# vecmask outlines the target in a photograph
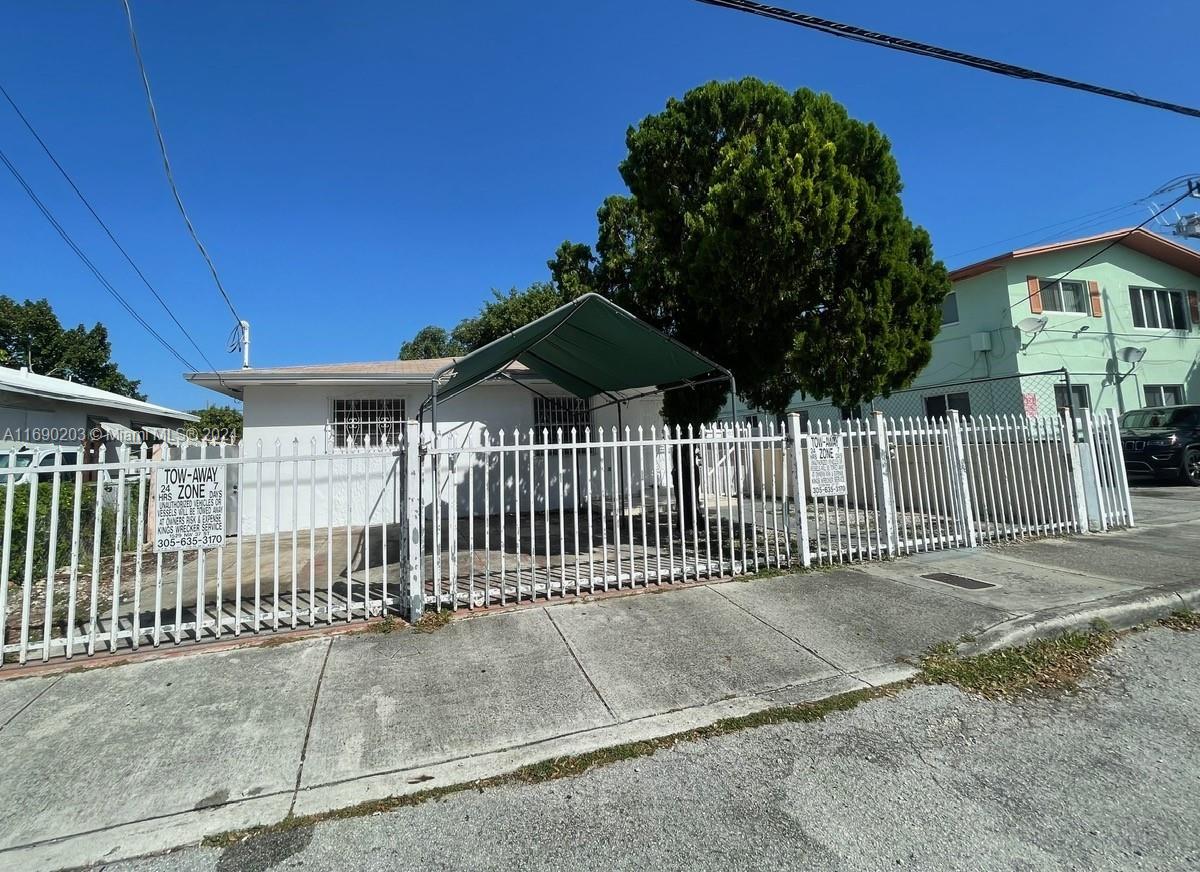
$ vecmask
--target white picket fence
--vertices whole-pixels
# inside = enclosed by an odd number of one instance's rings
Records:
[[[744,575],[769,569],[850,563],[1021,538],[1100,531],[1133,525],[1116,414],[1080,418],[956,417],[941,419],[865,419],[803,430],[793,415],[785,433],[771,427],[719,426],[696,429],[479,434],[461,444],[448,437],[421,445],[416,423],[405,424],[401,445],[340,454],[318,453],[316,445],[258,445],[238,457],[225,447],[181,446],[161,457],[125,456],[113,464],[56,464],[36,470],[0,467],[3,531],[0,553],[0,642],[5,663],[40,661],[356,621],[388,613],[416,621],[426,609],[475,609]],[[222,546],[154,552],[155,471],[206,464],[223,465],[230,501]],[[829,488],[826,467],[814,469],[811,454],[844,468],[844,486]]]

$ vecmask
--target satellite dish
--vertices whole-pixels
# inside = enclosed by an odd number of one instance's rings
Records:
[[[1121,348],[1117,353],[1123,362],[1131,364],[1137,364],[1143,359],[1148,349],[1130,346]]]
[[[1030,317],[1022,319],[1017,325],[1018,329],[1024,333],[1031,334],[1035,336],[1043,330],[1047,326],[1048,318],[1044,316],[1040,317]]]

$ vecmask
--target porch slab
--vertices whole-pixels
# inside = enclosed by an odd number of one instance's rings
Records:
[[[10,801],[0,804],[0,849],[65,838],[254,798],[290,793],[294,786],[311,703],[328,640],[317,640],[264,648],[214,652],[65,675],[0,732],[0,777]],[[38,684],[46,679],[31,679],[13,684]]]
[[[1074,604],[1111,595],[1138,587],[1134,582],[1104,579],[1076,572],[1067,561],[1053,567],[1029,562],[1026,548],[990,547],[975,551],[942,551],[910,556],[900,561],[862,565],[861,571],[874,577],[898,581],[939,594],[1001,610],[1013,614]],[[947,573],[994,585],[989,588],[974,590],[960,588],[924,577],[936,573]]]
[[[619,718],[625,720],[712,702],[732,696],[757,693],[837,674],[837,670],[725,599],[715,587],[705,586],[587,604],[566,605],[548,610],[598,691]]]
[[[835,570],[720,586],[721,593],[741,607],[848,672],[896,662],[897,652],[919,652],[938,642],[953,641],[965,633],[975,633],[1011,616],[1002,610],[965,601],[856,570]]]
[[[609,724],[613,721],[543,609],[533,609],[472,620],[456,620],[433,633],[408,632],[335,638],[314,716],[302,780],[303,789],[367,775],[423,766],[506,747],[531,743]]]

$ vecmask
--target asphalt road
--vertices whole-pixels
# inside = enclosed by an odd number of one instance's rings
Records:
[[[768,727],[689,744],[646,758],[614,764],[568,780],[466,793],[411,808],[251,839],[227,850],[189,848],[164,856],[107,867],[122,872],[173,870],[260,872],[267,870],[601,869],[1024,870],[1045,869],[1158,870],[1200,867],[1200,635],[1157,630],[1128,637],[1077,693],[1010,703],[985,702],[946,688],[919,688],[813,724]]]

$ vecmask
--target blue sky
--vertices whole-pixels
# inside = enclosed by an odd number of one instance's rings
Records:
[[[1053,234],[1031,230],[1137,200],[1174,175],[1194,171],[1200,121],[886,51],[683,0],[385,2],[378,0],[168,3],[133,0],[139,33],[177,178],[190,212],[240,312],[253,324],[255,365],[392,358],[403,340],[427,322],[450,326],[476,309],[492,287],[521,286],[546,277],[545,262],[562,239],[594,240],[596,208],[606,195],[624,190],[617,171],[627,127],[698,83],[752,75],[787,86],[825,90],[889,135],[904,176],[906,209],[932,233],[937,254],[952,267]],[[0,34],[0,79],[217,366],[236,367],[241,360],[223,349],[232,321],[182,226],[163,177],[118,0],[8,4]],[[988,4],[792,1],[792,8],[1179,102],[1197,102],[1195,66],[1176,40],[1197,22],[1193,3],[1175,0],[1141,5],[1135,17],[1117,0]],[[120,365],[158,402],[190,409],[221,398],[182,381],[179,364],[115,306],[5,173],[0,176],[0,294],[49,299],[65,323],[105,321]],[[0,145],[108,278],[189,358],[201,361],[78,204],[8,108],[0,104]],[[1138,223],[1148,212],[1134,207],[1060,228],[1072,236]]]

